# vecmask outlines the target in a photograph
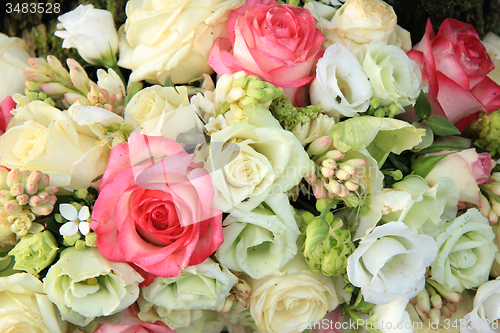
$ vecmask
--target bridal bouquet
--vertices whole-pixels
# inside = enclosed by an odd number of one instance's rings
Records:
[[[234,0],[129,0],[126,6],[127,22],[116,31],[111,13],[85,4],[59,16],[58,35],[66,48],[76,48],[85,64],[69,58],[65,64],[55,57],[29,58],[23,40],[0,35],[0,68],[4,77],[0,86],[0,318],[0,332],[86,333],[293,332],[459,332],[498,332],[500,315],[500,260],[497,222],[500,214],[500,177],[495,160],[500,157],[500,76],[500,38],[490,33],[482,41],[471,25],[447,18],[436,33],[429,20],[421,41],[413,46],[408,32],[398,25],[394,8],[380,0],[314,1]]]

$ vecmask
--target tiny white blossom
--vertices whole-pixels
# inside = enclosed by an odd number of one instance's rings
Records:
[[[90,230],[90,225],[87,221],[90,217],[89,207],[84,206],[78,211],[73,205],[69,204],[60,204],[59,209],[60,213],[63,218],[69,221],[63,224],[60,228],[59,233],[64,236],[72,236],[76,234],[79,230],[82,235],[88,234]]]

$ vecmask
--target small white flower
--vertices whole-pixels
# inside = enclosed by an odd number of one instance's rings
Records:
[[[63,224],[59,229],[59,233],[64,236],[72,236],[76,234],[79,230],[82,235],[88,234],[90,230],[90,225],[87,221],[90,217],[90,212],[88,207],[84,206],[78,211],[73,205],[69,204],[60,204],[59,209],[60,213],[63,218],[69,221]]]
[[[208,131],[208,135],[209,135],[215,132],[219,131],[228,126],[227,122],[223,115],[219,114],[216,118],[212,117],[211,116],[208,122],[205,126],[206,130]]]

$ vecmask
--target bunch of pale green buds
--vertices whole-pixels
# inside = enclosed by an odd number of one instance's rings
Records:
[[[378,117],[384,117],[393,118],[404,111],[404,109],[401,109],[398,105],[394,103],[390,105],[382,106],[380,101],[378,98],[374,98],[370,100],[370,106],[368,110],[361,115],[366,115]]]
[[[490,113],[488,113],[481,111],[478,115],[478,119],[473,121],[469,126],[467,131],[470,136],[475,138],[474,144],[486,150],[494,157],[500,157],[500,110],[497,110]]]
[[[337,276],[346,272],[347,262],[347,257],[354,251],[355,247],[351,239],[350,232],[343,227],[343,221],[340,219],[335,219],[330,210],[335,203],[329,204],[326,199],[321,199],[316,202],[316,207],[320,214],[318,217],[309,212],[302,213],[303,226],[299,230],[306,236],[302,250],[303,255],[312,272],[320,272],[325,275],[330,276]]]
[[[50,180],[49,176],[39,171],[34,171],[14,169],[10,170],[0,165],[0,220],[3,224],[10,223],[10,231],[19,237],[25,235],[34,226],[33,222],[37,216],[45,216],[51,213],[57,200],[55,194],[58,190],[58,186],[49,185]]]
[[[456,304],[462,300],[460,293],[454,292],[448,292],[445,288],[435,281],[430,279],[426,279],[426,287],[414,298],[409,301],[414,306],[419,315],[429,318],[433,326],[438,327],[441,321],[441,316],[447,318],[451,318],[452,316],[457,310]]]

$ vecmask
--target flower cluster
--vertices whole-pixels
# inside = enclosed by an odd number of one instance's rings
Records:
[[[460,327],[462,332],[487,332],[498,329],[500,296],[500,255],[499,251],[500,177],[495,159],[500,156],[500,90],[493,67],[500,51],[500,38],[488,33],[483,44],[473,26],[447,18],[435,34],[429,21],[422,40],[412,48],[410,34],[399,25],[393,8],[381,0],[311,1],[236,0],[128,0],[125,12],[127,19],[117,32],[111,12],[84,4],[60,16],[56,36],[63,38],[63,48],[76,48],[83,60],[67,59],[67,69],[56,56],[30,59],[22,39],[0,35],[0,67],[10,85],[0,85],[0,332],[74,333],[139,332],[174,333],[203,332],[324,333],[352,329],[374,333],[415,332],[415,328],[444,329]]]

